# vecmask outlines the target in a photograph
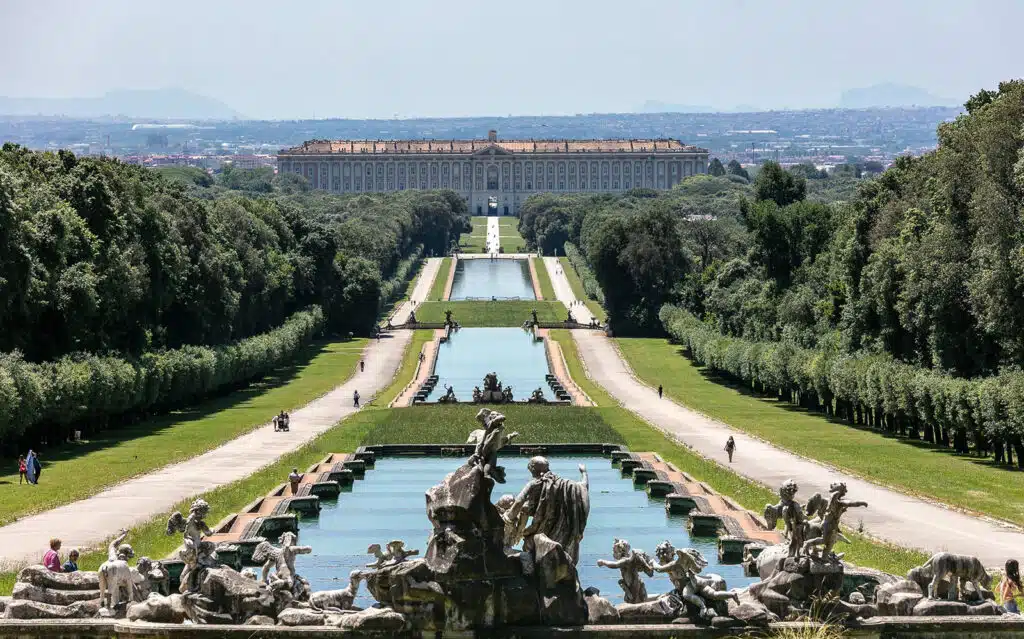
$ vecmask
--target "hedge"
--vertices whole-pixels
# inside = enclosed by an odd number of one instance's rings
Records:
[[[593,272],[587,264],[582,254],[576,246],[570,242],[565,242],[564,247],[566,256],[576,271],[582,283],[585,292],[589,298],[595,300],[603,306],[605,302],[604,294]]]
[[[659,315],[667,333],[684,347],[695,362],[760,392],[777,394],[778,399],[823,412],[828,416],[894,434],[954,447],[957,452],[968,453],[971,442],[980,455],[992,451],[1000,463],[1012,447],[1017,453],[1017,466],[1024,466],[1024,373],[1017,368],[1002,370],[998,375],[982,378],[960,379],[938,370],[915,366],[881,355],[862,353],[851,354],[801,348],[788,342],[764,342],[726,336],[680,307],[665,305]]]
[[[409,256],[398,263],[391,278],[381,285],[381,304],[385,305],[395,301],[402,295],[410,278],[415,273],[423,258],[424,248],[420,243],[410,252]]]
[[[136,359],[86,354],[73,354],[51,362],[27,363],[18,352],[0,354],[0,447],[6,448],[29,436],[42,441],[63,441],[75,430],[94,432],[107,426],[112,420],[129,421],[140,418],[152,411],[178,406],[260,377],[288,362],[322,330],[325,318],[320,307],[313,306],[292,315],[277,329],[230,344],[211,347],[190,345],[178,349],[149,352]]]

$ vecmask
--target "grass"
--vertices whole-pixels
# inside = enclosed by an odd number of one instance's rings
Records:
[[[618,339],[617,343],[636,374],[651,386],[662,384],[669,397],[700,412],[797,454],[817,460],[906,493],[919,495],[958,507],[1024,525],[1024,483],[1017,471],[997,467],[981,459],[959,456],[926,443],[888,437],[876,432],[829,420],[818,414],[748,392],[699,367],[681,353],[680,348],[662,339]]]
[[[398,371],[396,377],[388,387],[380,392],[368,405],[386,406],[397,397],[412,380],[417,368],[418,358],[424,344],[432,340],[434,332],[433,330],[422,329],[415,331],[404,353],[401,367]]]
[[[8,524],[19,518],[91,496],[106,487],[203,453],[263,424],[280,411],[296,408],[324,394],[355,373],[366,339],[340,342],[325,342],[312,345],[296,358],[296,362],[238,391],[132,425],[98,433],[94,439],[47,449],[42,453],[43,471],[38,486],[19,486],[15,460],[6,460],[0,482],[0,525]]]
[[[542,258],[531,258],[536,273],[540,288],[542,299],[551,301],[556,300],[556,296],[554,292],[550,276]]]
[[[460,236],[459,241],[459,249],[467,253],[482,253],[486,252],[487,216],[472,216],[471,221],[473,229],[470,233],[465,233]]]
[[[518,228],[519,217],[499,217],[499,240],[501,249],[505,253],[519,253],[526,252],[526,242],[519,233]]]
[[[465,327],[518,327],[531,318],[531,310],[537,310],[539,320],[543,322],[560,322],[566,319],[565,306],[559,302],[551,301],[510,300],[506,301],[473,301],[427,302],[418,306],[416,310],[417,320],[423,322],[443,322],[445,318],[445,311],[451,309],[453,320]]]
[[[572,290],[573,294],[578,300],[582,300],[590,311],[592,315],[598,319],[604,324],[607,319],[607,315],[605,309],[595,300],[588,297],[584,289],[581,279],[573,266],[567,257],[558,257],[559,262]]]
[[[602,413],[604,420],[620,433],[631,450],[656,452],[664,459],[697,479],[706,483],[722,494],[728,495],[750,511],[760,512],[766,503],[774,503],[779,499],[773,489],[745,478],[691,450],[683,444],[672,439],[631,412],[621,407],[606,391],[587,376],[574,341],[568,330],[552,330],[549,336],[560,344],[571,377],[590,398],[598,404],[598,408],[586,409]],[[846,531],[852,543],[841,548],[849,562],[901,575],[910,568],[922,564],[928,558],[925,553],[880,542]]]
[[[428,296],[428,300],[437,301],[443,300],[453,258],[449,257],[445,257],[441,261],[437,274],[433,282]]]

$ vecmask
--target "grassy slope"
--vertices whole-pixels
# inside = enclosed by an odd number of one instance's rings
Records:
[[[416,310],[417,320],[424,322],[443,322],[445,318],[445,310],[452,310],[454,320],[464,327],[515,327],[530,319],[532,310],[537,309],[539,321],[546,322],[560,322],[566,318],[565,307],[560,302],[544,301],[523,301],[473,301],[427,302],[418,306]]]
[[[697,366],[682,354],[679,348],[661,339],[618,339],[617,344],[637,375],[651,385],[662,384],[667,394],[677,401],[707,415],[800,455],[815,459],[884,485],[1024,525],[1024,484],[1016,471],[1002,469],[977,459],[960,457],[920,442],[885,437],[877,433],[830,421],[815,413],[807,412],[769,398],[751,395]]]
[[[439,301],[443,299],[452,261],[452,257],[445,257],[442,260],[428,296],[428,300]],[[418,315],[419,308],[416,309]]]
[[[584,288],[578,274],[567,257],[559,257],[559,262],[565,274],[574,295],[579,300],[583,300],[590,312],[603,323],[607,320],[606,310],[597,301],[588,297],[584,290]]]
[[[549,274],[542,258],[531,258],[536,272],[542,296],[544,300],[551,301],[555,301],[556,297]]]
[[[390,386],[380,392],[370,404],[381,407],[385,407],[398,396],[405,386],[411,382],[416,371],[418,357],[425,343],[433,338],[434,330],[416,330],[412,339],[407,347],[403,357],[402,365]]]
[[[779,498],[771,488],[749,480],[702,456],[668,437],[631,412],[618,406],[615,400],[606,391],[587,377],[573,340],[567,330],[553,330],[550,336],[560,344],[573,380],[600,406],[596,409],[622,435],[631,450],[655,452],[696,478],[707,483],[721,493],[729,495],[745,507],[755,512],[761,512],[765,503],[774,503]],[[910,568],[921,564],[928,558],[924,553],[892,546],[847,533],[853,543],[840,549],[846,553],[846,559],[854,563],[902,575]]]
[[[459,247],[463,252],[470,253],[484,253],[486,249],[487,216],[472,216],[471,221],[473,228],[472,233],[465,233],[460,236],[459,241]]]
[[[504,253],[517,253],[526,252],[526,242],[521,236],[518,231],[518,223],[519,219],[516,217],[499,217],[499,239],[501,248]]]

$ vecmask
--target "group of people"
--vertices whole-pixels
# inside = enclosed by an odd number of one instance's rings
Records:
[[[23,483],[33,485],[38,484],[42,469],[37,455],[31,448],[26,456],[19,456],[18,460],[19,470],[19,484]]]
[[[61,572],[68,573],[78,571],[79,550],[73,549],[69,552],[67,561],[62,564],[60,560],[59,552],[63,542],[58,538],[51,538],[49,541],[49,549],[44,555],[42,564],[52,572]]]
[[[290,414],[282,410],[278,415],[274,417],[272,421],[275,432],[280,431],[290,431]]]

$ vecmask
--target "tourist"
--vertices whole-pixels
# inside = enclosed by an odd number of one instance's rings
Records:
[[[659,385],[657,390],[658,392],[659,399],[661,399],[663,396],[663,386],[661,385]]]
[[[51,538],[49,542],[49,549],[44,555],[42,563],[49,570],[53,572],[61,572],[62,570],[58,552],[60,550],[62,542],[59,538]]]
[[[27,474],[27,465],[24,456],[19,455],[18,459],[19,475],[19,486],[23,483],[28,483]]]
[[[360,362],[360,372],[364,372],[365,368],[365,362],[366,361],[362,360]]]
[[[1020,577],[1018,560],[1010,559],[1005,562],[1005,570],[1004,575],[997,588],[999,594],[1004,608],[1010,613],[1019,614],[1019,609],[1016,600],[1016,598],[1024,594],[1024,590]]]
[[[358,390],[355,390],[353,395],[354,407],[359,408],[360,394],[359,396]]]
[[[280,429],[280,417],[281,416],[277,415],[272,419],[273,428],[274,432],[278,432]]]
[[[734,439],[730,434],[727,441],[725,446],[725,450],[728,456],[729,462],[732,463],[734,453],[736,446]]]
[[[67,561],[63,564],[62,571],[66,573],[77,572],[78,570],[79,551],[76,549],[72,549],[69,553]]]
[[[34,485],[38,483],[39,474],[41,470],[37,457],[34,451],[30,449],[26,458],[26,478],[29,483]]]
[[[297,495],[299,488],[299,484],[301,480],[302,476],[298,473],[297,468],[293,468],[292,472],[289,475],[288,479],[291,487],[292,495]]]

